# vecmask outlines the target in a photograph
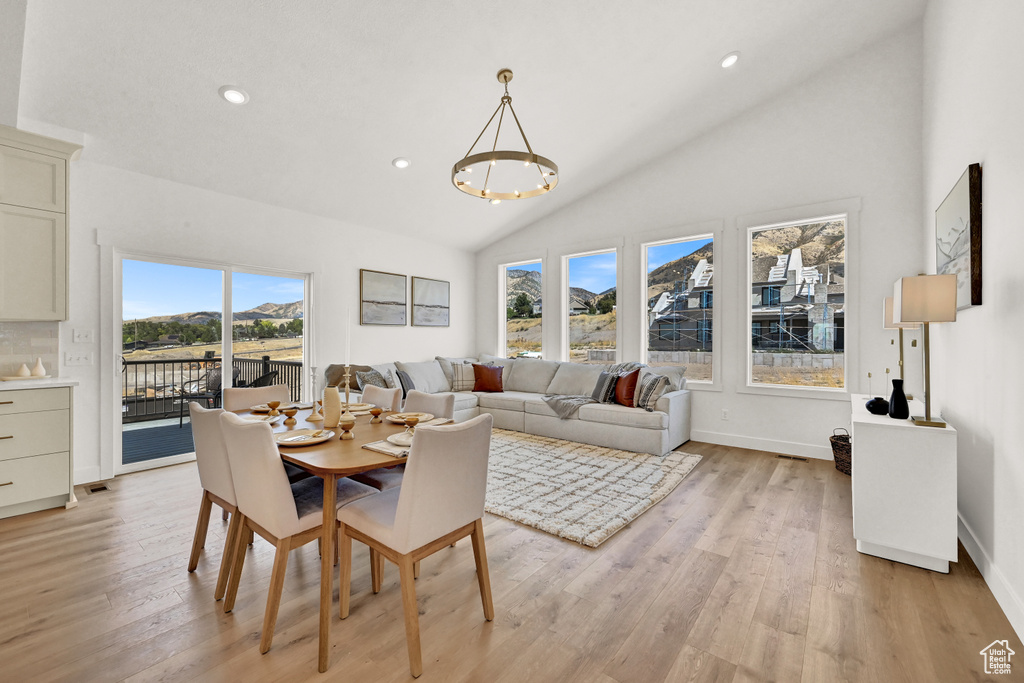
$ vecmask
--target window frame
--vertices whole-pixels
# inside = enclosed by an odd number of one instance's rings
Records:
[[[541,298],[542,302],[546,295],[546,289],[545,284],[546,260],[543,255],[536,258],[522,259],[498,264],[498,293],[499,311],[505,312],[499,314],[498,335],[498,342],[495,351],[499,357],[508,357],[507,338],[507,269],[540,263],[541,267]],[[545,312],[542,304],[541,319],[542,334],[541,345],[541,358],[545,359],[544,327],[545,321]]]

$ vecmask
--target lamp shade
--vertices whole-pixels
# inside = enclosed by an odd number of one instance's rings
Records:
[[[918,323],[903,323],[895,321],[893,313],[894,301],[894,297],[885,297],[883,304],[883,329],[907,329],[920,327]]]
[[[954,273],[944,275],[924,275],[900,278],[894,285],[893,308],[893,321],[899,323],[919,323],[952,322],[956,320],[957,302],[957,277]]]

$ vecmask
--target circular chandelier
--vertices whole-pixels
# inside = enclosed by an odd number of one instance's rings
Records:
[[[512,99],[508,91],[508,83],[514,78],[510,69],[501,69],[497,74],[497,80],[506,87],[499,105],[478,136],[464,158],[455,163],[451,172],[452,184],[461,191],[473,196],[489,200],[494,205],[502,201],[534,197],[548,192],[556,187],[558,180],[558,169],[553,161],[534,153],[525,135],[512,106]],[[527,151],[498,150],[497,147],[506,107],[510,111]],[[474,153],[474,149],[483,137],[496,117],[497,125],[491,150]]]

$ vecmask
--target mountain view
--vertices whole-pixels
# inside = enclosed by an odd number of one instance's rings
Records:
[[[265,303],[249,310],[233,313],[233,321],[255,320],[285,321],[303,317],[303,300],[295,302],[284,304]],[[222,316],[219,312],[199,311],[160,316],[153,316],[146,318],[140,318],[138,322],[194,324],[204,325],[210,320],[220,320]]]
[[[756,233],[752,240],[752,257],[757,258],[787,253],[796,248],[801,248],[803,264],[807,267],[826,264],[841,265],[845,258],[845,229],[843,221],[832,221],[820,223],[767,230]]]
[[[691,272],[701,259],[711,260],[713,251],[713,244],[708,244],[686,256],[667,263],[652,271],[648,275],[648,297],[654,297],[662,292],[672,290],[675,282],[683,279]]]
[[[519,294],[524,293],[530,298],[531,302],[535,301],[541,297],[541,272],[522,270],[510,270],[506,270],[506,306],[511,307],[516,298]]]

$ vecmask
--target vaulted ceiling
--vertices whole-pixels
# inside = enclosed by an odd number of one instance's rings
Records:
[[[577,199],[842,58],[921,17],[926,0],[729,0],[448,2],[252,1],[28,0],[18,122],[37,121],[86,134],[83,158],[224,193],[399,233],[417,235],[474,250]],[[503,92],[494,75],[503,66],[516,72],[510,87],[517,113],[535,151],[559,163],[561,184],[549,195],[494,206],[456,191],[450,184],[450,166],[465,154]],[[224,84],[240,85],[252,98],[245,106],[228,105],[217,93]],[[737,67],[723,71],[719,59],[735,49],[743,54]],[[399,155],[413,163],[401,172],[390,164]]]

